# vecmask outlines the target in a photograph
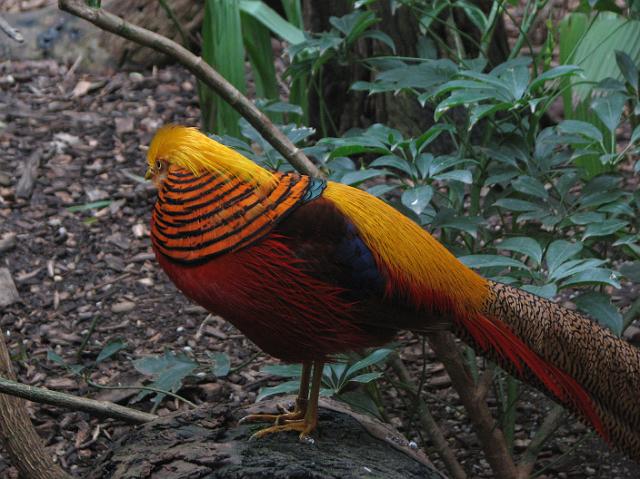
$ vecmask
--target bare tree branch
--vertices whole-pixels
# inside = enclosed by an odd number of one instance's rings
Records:
[[[442,361],[461,400],[473,424],[481,446],[496,478],[503,479],[515,479],[517,471],[503,434],[497,425],[484,399],[479,397],[476,386],[463,360],[453,337],[450,332],[435,332],[427,335],[431,346],[438,358]]]
[[[438,454],[444,463],[452,479],[467,479],[466,473],[456,458],[441,430],[424,402],[419,396],[419,392],[413,387],[409,390],[414,396],[414,398],[417,402],[417,410],[420,420],[421,425],[432,442]],[[414,383],[403,361],[398,355],[394,353],[389,363],[392,368],[401,381],[407,385]]]
[[[19,43],[24,43],[24,38],[18,30],[14,28],[0,15],[0,29],[8,36],[15,41]]]
[[[186,67],[200,80],[216,92],[242,116],[300,172],[313,176],[320,176],[320,171],[270,120],[267,116],[260,111],[254,104],[200,57],[196,56],[184,47],[166,37],[132,24],[119,17],[100,9],[88,7],[80,0],[59,0],[58,5],[60,9],[87,20],[100,28],[140,44],[154,49],[172,58]]]
[[[83,411],[98,416],[107,417],[121,420],[128,423],[141,424],[157,419],[158,416],[126,407],[106,401],[101,401],[80,397],[43,388],[25,385],[5,378],[0,378],[0,392],[23,398],[35,402],[48,404],[69,409],[76,411]]]
[[[0,435],[13,464],[18,470],[21,477],[37,479],[70,479],[71,477],[62,470],[59,465],[55,464],[50,454],[45,450],[41,439],[32,424],[24,401],[16,397],[0,394]],[[10,355],[1,331],[0,332],[0,381],[17,384],[13,381],[5,378],[15,379],[15,374],[11,365]]]

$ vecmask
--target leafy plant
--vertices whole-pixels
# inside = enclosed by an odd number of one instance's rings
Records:
[[[345,357],[345,362],[324,364],[321,393],[322,396],[336,397],[358,408],[379,416],[378,406],[376,402],[376,396],[358,391],[349,391],[350,386],[357,384],[368,385],[382,376],[383,372],[370,370],[375,367],[381,367],[393,350],[384,348],[374,350],[364,357],[356,361],[348,362]],[[288,365],[277,364],[264,366],[261,370],[262,373],[284,378],[288,380],[275,386],[260,388],[256,401],[278,394],[287,394],[297,392],[299,387],[302,368],[300,364]]]

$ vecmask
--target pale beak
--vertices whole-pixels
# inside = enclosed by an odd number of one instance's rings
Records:
[[[147,181],[152,179],[152,172],[150,168],[146,170],[146,172],[144,177]]]

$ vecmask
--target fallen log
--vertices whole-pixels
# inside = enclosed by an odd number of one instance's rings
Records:
[[[353,412],[341,403],[321,399],[319,415],[320,424],[314,435],[314,444],[300,443],[296,433],[277,434],[258,440],[250,440],[250,436],[265,424],[238,424],[238,420],[246,414],[276,410],[276,401],[268,401],[245,408],[235,409],[227,405],[203,406],[197,409],[161,418],[132,430],[124,437],[118,440],[112,450],[102,457],[89,477],[96,479],[147,479],[156,478],[171,479],[204,478],[228,479],[232,478],[255,479],[280,478],[400,478],[443,479],[443,475],[436,470],[424,454],[392,428],[369,416]]]

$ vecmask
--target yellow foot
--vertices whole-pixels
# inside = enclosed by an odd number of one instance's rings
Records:
[[[310,435],[317,425],[313,424],[308,424],[302,419],[298,420],[289,420],[284,424],[280,424],[265,428],[253,434],[250,439],[253,440],[262,438],[270,434],[291,431],[299,432],[299,440],[305,442],[314,443],[313,439]]]
[[[278,405],[278,408],[281,414],[254,414],[246,416],[240,419],[239,423],[241,424],[247,422],[272,422],[276,425],[284,424],[285,422],[299,420],[303,419],[306,413],[306,402],[303,402],[297,399],[296,405],[293,411],[289,411],[285,407]]]

